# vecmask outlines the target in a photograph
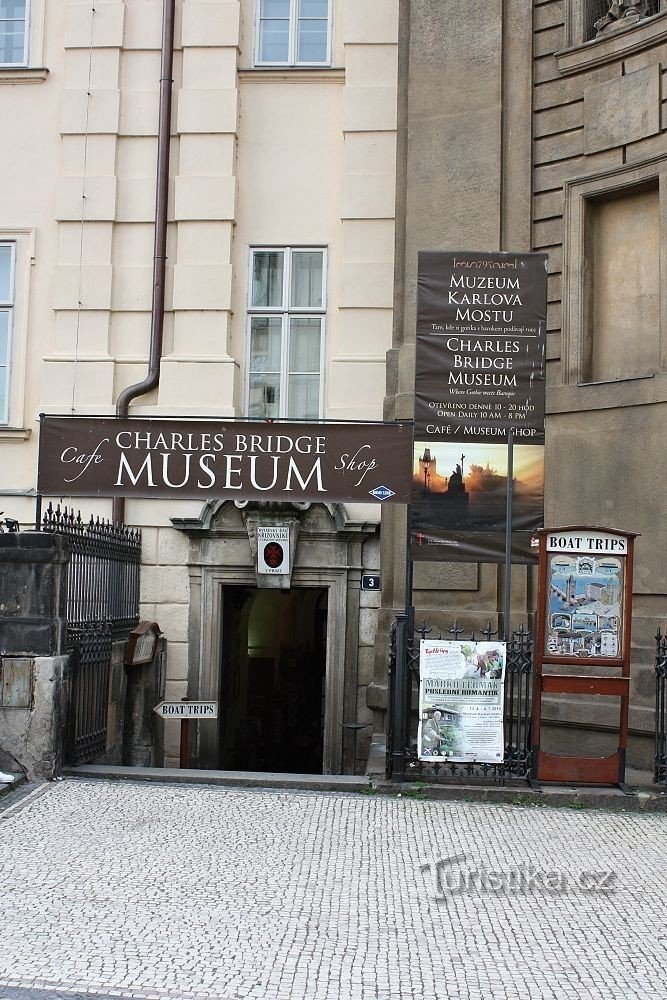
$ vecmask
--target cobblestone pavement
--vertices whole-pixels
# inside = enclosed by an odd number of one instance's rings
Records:
[[[666,998],[665,949],[667,942],[667,816],[422,801],[369,795],[233,790],[211,787],[68,780],[50,785],[0,814],[0,997],[23,1000],[88,996],[259,998],[263,1000],[376,1000],[450,998]]]

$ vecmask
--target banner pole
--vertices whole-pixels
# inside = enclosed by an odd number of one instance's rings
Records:
[[[39,477],[36,485],[35,500],[35,531],[41,531],[42,511],[42,494],[39,488]],[[41,433],[44,419],[44,413],[39,413],[39,420],[40,432],[38,446],[38,468],[39,466],[39,455],[41,451],[41,441],[42,437]]]
[[[405,577],[405,612],[407,616],[408,624],[408,632],[412,635],[414,622],[414,610],[412,606],[413,584],[412,536],[412,515],[411,504],[406,504],[406,549],[405,556],[406,560]]]
[[[507,452],[507,488],[506,511],[505,552],[504,585],[503,637],[507,643],[510,638],[511,574],[512,544],[513,476],[513,450],[514,438],[513,427],[508,429]]]

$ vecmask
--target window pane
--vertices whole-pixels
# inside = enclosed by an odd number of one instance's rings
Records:
[[[0,302],[8,303],[12,301],[11,286],[10,288],[11,275],[12,247],[5,245],[0,247]]]
[[[261,0],[260,18],[289,18],[290,10],[290,0]]]
[[[10,21],[0,22],[0,63],[21,63],[24,59],[24,45],[25,37],[24,22],[20,21]]]
[[[283,252],[258,252],[254,254],[253,265],[252,305],[256,307],[281,307],[283,300]]]
[[[8,343],[9,321],[9,311],[0,311],[0,365],[6,365],[8,358]]]
[[[5,422],[7,418],[8,381],[9,373],[8,365],[9,355],[9,328],[10,312],[5,310],[0,312],[0,421]]]
[[[259,62],[266,62],[287,63],[289,56],[289,20],[285,19],[260,20]]]
[[[274,418],[279,416],[280,400],[280,375],[250,375],[249,388],[249,395],[248,416],[258,418]]]
[[[300,0],[299,9],[299,15],[302,17],[307,17],[328,18],[328,0]]]
[[[289,356],[290,373],[303,372],[320,372],[321,322],[319,318],[297,318],[290,321],[290,333]]]
[[[320,380],[318,375],[295,375],[289,377],[289,403],[287,417],[294,419],[317,419],[319,415],[319,390]]]
[[[277,317],[266,318],[262,317],[253,317],[251,321],[250,366],[250,371],[254,373],[261,372],[280,372],[281,362],[281,338],[282,320]]]
[[[315,20],[299,20],[297,62],[321,63],[327,61],[327,22],[324,18]]]
[[[26,0],[0,0],[0,19],[25,18],[26,4]]]
[[[8,377],[8,370],[5,366],[0,366],[0,421],[6,422],[7,418],[6,408],[8,389],[7,383]]]
[[[321,308],[323,300],[322,292],[323,278],[323,253],[317,252],[300,251],[292,253],[291,305],[295,307]]]

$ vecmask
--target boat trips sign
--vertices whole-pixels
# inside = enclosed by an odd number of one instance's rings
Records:
[[[409,502],[411,485],[412,424],[408,423],[366,424],[320,424],[214,421],[134,418],[130,419],[44,416],[41,422],[37,489],[46,496],[225,498],[306,501]]]

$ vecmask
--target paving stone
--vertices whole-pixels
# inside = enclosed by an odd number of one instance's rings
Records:
[[[667,870],[663,862],[667,816],[420,800],[369,795],[77,780],[47,785],[0,814],[0,998],[8,1000],[72,1000],[128,996],[137,1000],[330,1000],[414,1000],[445,995],[455,1000],[563,997],[648,1000],[665,996],[662,958],[667,937]]]

